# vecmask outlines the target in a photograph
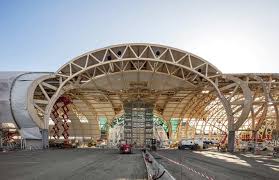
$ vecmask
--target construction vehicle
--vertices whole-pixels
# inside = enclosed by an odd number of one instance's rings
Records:
[[[119,140],[119,150],[121,154],[131,154],[132,152],[132,145],[126,142],[128,141],[125,140]]]
[[[96,147],[97,143],[95,140],[91,138],[87,145],[89,147]]]
[[[177,148],[178,147],[178,143],[176,142],[170,144],[170,148]]]

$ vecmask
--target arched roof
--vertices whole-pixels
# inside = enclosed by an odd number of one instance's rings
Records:
[[[171,47],[162,45],[142,43],[132,43],[128,44],[122,44],[110,46],[87,52],[71,60],[65,64],[57,70],[56,74],[64,74],[71,75],[75,72],[85,68],[99,64],[104,64],[109,62],[113,62],[121,59],[122,61],[127,60],[155,60],[165,62],[172,64],[176,64],[192,69],[199,71],[203,71],[205,76],[213,76],[217,74],[221,74],[221,71],[213,65],[204,59],[198,56],[186,51]]]
[[[196,126],[200,126],[200,121],[205,128],[208,124],[213,127],[222,130],[229,128],[236,130],[241,126],[249,115],[253,99],[250,89],[255,90],[258,88],[253,84],[261,82],[256,78],[250,76],[252,74],[224,74],[212,64],[205,60],[191,53],[171,47],[161,45],[141,43],[133,43],[110,46],[92,51],[79,56],[68,62],[52,75],[37,80],[33,85],[33,94],[29,95],[33,97],[29,111],[39,112],[32,117],[40,116],[44,120],[45,128],[47,127],[50,113],[52,108],[58,97],[64,94],[71,96],[74,100],[78,109],[89,109],[82,112],[85,116],[93,112],[98,115],[105,116],[110,120],[120,115],[123,111],[123,103],[128,100],[139,97],[148,101],[152,101],[155,105],[155,113],[162,116],[166,121],[173,117],[181,119],[197,119]],[[253,76],[261,76],[264,80],[275,84],[278,80],[272,75],[262,75],[258,74]]]

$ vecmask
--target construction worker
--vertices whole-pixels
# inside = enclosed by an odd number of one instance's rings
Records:
[[[217,146],[217,150],[220,151],[220,143],[218,143]]]

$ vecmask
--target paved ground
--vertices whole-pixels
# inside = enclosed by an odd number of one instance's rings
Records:
[[[190,179],[197,180],[202,179],[204,180],[209,179],[224,180],[228,179],[237,180],[266,180],[279,179],[279,160],[271,160],[270,157],[264,156],[257,156],[250,154],[240,154],[232,155],[228,153],[223,153],[208,151],[200,151],[194,152],[187,150],[179,151],[181,150],[160,150],[156,153],[152,153],[159,163],[161,163],[177,180],[181,179],[186,180]]]
[[[64,179],[71,180],[75,179],[80,180],[86,179],[103,180],[146,179],[146,169],[140,151],[134,151],[134,154],[119,154],[117,150],[86,149],[74,149],[70,150],[54,150],[18,152],[12,152],[0,153],[0,179],[18,179],[22,180],[24,179],[29,180],[33,179],[46,180]]]

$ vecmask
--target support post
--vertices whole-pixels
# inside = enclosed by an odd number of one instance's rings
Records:
[[[2,138],[3,140],[3,135],[1,127],[0,128],[0,151],[2,151],[3,147],[3,141]],[[1,124],[0,123],[0,125],[1,125]]]
[[[234,148],[235,138],[235,131],[229,131],[228,138],[228,152],[232,152],[230,153],[234,152]]]
[[[257,137],[257,131],[253,130],[252,133],[252,139],[254,143],[254,154],[256,152],[255,149],[256,151]]]
[[[48,129],[42,129],[41,133],[42,131],[42,139],[43,149],[45,149],[49,148],[48,132]]]

